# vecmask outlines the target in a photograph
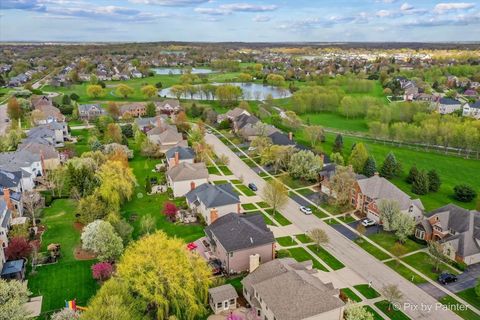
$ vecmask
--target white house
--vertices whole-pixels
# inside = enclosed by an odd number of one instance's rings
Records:
[[[442,98],[438,100],[437,109],[440,114],[449,114],[454,112],[454,111],[462,109],[462,103],[459,101],[455,99],[447,98]]]
[[[169,186],[173,189],[174,197],[179,197],[184,196],[190,191],[194,189],[198,186],[208,182],[208,171],[204,163],[192,163],[182,162],[177,165],[170,168],[166,173],[167,178]]]
[[[474,103],[468,103],[463,106],[463,116],[477,118],[475,119],[480,119],[480,100],[478,100]]]

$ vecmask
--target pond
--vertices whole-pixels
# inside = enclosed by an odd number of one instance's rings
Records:
[[[213,83],[213,85],[220,86],[218,85],[229,84],[234,85],[241,88],[243,93],[243,100],[256,100],[261,101],[265,100],[270,94],[274,100],[275,99],[286,98],[292,96],[289,90],[283,88],[272,86],[253,83]],[[160,91],[159,92],[159,96],[171,98],[176,98],[171,92],[169,87]],[[207,99],[206,94],[200,92],[193,95],[193,100],[202,100]],[[187,94],[181,97],[189,100],[191,98],[190,94]],[[195,85],[198,89],[201,85]]]
[[[179,75],[184,73],[188,70],[190,70],[190,68],[183,68],[185,69],[177,68],[152,68],[151,70],[155,72],[158,75],[167,75],[171,74],[174,75]],[[213,72],[213,70],[204,68],[191,68],[191,73],[194,74],[208,74]]]

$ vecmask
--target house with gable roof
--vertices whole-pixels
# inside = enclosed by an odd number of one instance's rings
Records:
[[[174,197],[178,197],[185,196],[189,191],[193,190],[197,187],[208,182],[208,178],[209,176],[207,168],[203,162],[198,163],[194,163],[182,162],[177,165],[170,168],[166,173],[168,184],[173,190]]]

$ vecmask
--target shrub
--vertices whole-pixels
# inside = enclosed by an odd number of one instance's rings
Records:
[[[468,185],[463,184],[461,185],[456,185],[454,188],[454,198],[459,201],[464,202],[469,202],[473,200],[476,196],[477,195],[475,191],[472,187]]]
[[[97,280],[102,282],[108,280],[111,276],[113,272],[113,267],[111,263],[107,262],[99,262],[99,263],[92,265],[91,270],[92,268],[92,277]]]

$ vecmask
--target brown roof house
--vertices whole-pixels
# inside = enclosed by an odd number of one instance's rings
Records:
[[[248,115],[250,115],[250,113],[244,109],[237,107],[231,110],[230,110],[224,114],[221,114],[217,116],[217,122],[219,123],[227,119],[228,120],[233,121],[238,117],[243,114]]]
[[[144,103],[128,103],[130,104],[121,105],[119,109],[120,111],[120,116],[122,117],[127,113],[131,115],[133,117],[137,117],[144,116],[146,113],[146,104]]]
[[[229,183],[217,185],[212,185],[208,183],[204,183],[195,187],[185,195],[187,199],[187,203],[190,208],[195,211],[203,217],[207,225],[212,224],[217,219],[232,212],[240,213],[241,209],[239,196],[234,190],[232,185]]]
[[[232,310],[236,309],[238,295],[234,287],[230,284],[226,284],[221,286],[208,289],[208,298],[209,304],[215,314],[221,313],[223,311]]]
[[[208,171],[204,163],[191,163],[183,162],[171,168],[166,172],[167,180],[169,185],[173,191],[174,197],[178,197],[185,196],[189,191],[193,190],[198,186],[208,182],[208,178],[209,176]]]
[[[245,215],[232,212],[217,219],[204,229],[210,244],[212,255],[221,261],[222,267],[228,274],[234,274],[256,269],[261,263],[265,263],[275,258],[275,239],[273,233],[266,225],[261,213]]]
[[[167,100],[155,103],[156,108],[156,112],[159,114],[175,114],[181,111],[182,107],[179,100],[169,99],[167,99]]]
[[[343,319],[344,309],[344,303],[339,297],[339,289],[334,288],[331,283],[324,283],[316,276],[317,270],[312,269],[312,261],[298,262],[292,258],[284,258],[271,261],[261,265],[242,280],[243,294],[245,298],[255,311],[256,315],[261,319],[276,320],[294,320],[309,319],[339,320]]]
[[[358,180],[355,183],[352,192],[352,197],[351,202],[355,209],[369,218],[375,220],[376,222],[380,222],[380,213],[378,207],[378,202],[383,199],[388,200],[394,200],[398,202],[401,211],[410,214],[412,218],[418,221],[423,218],[424,207],[420,199],[413,199],[386,179],[376,174],[369,178]]]
[[[172,125],[165,125],[167,126],[156,127],[147,132],[147,137],[150,141],[159,145],[161,152],[165,152],[170,149],[179,146],[188,147],[188,141],[183,139],[183,134],[179,133],[176,127]]]
[[[466,263],[468,265],[480,262],[480,212],[475,210],[468,210],[457,206],[453,204],[448,204],[429,213],[427,217],[419,222],[415,229],[415,237],[422,240],[429,241],[438,241],[443,244],[444,254],[452,260]]]

